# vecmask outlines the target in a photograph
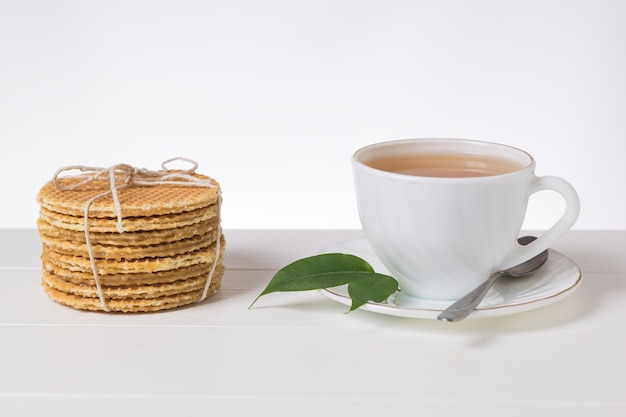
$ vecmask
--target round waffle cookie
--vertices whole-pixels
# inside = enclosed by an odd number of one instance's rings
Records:
[[[219,225],[216,216],[211,219],[188,225],[174,226],[172,228],[120,233],[116,231],[106,232],[95,232],[91,228],[90,235],[91,243],[105,245],[126,246],[130,247],[135,246],[140,246],[153,245],[165,243],[176,242],[200,235],[204,235],[210,232],[216,233],[217,229]],[[85,238],[84,227],[80,230],[62,228],[49,223],[41,217],[37,221],[37,225],[39,232],[42,237],[51,238],[65,241],[80,242],[84,242]]]
[[[207,282],[208,275],[203,275],[196,277],[192,277],[169,284],[162,284],[110,287],[103,287],[107,307],[109,311],[126,313],[151,312],[179,307],[197,302],[203,294],[204,288]],[[98,295],[95,286],[77,285],[61,279],[51,274],[43,274],[42,286],[45,292],[54,300],[64,305],[83,310],[102,311],[103,307]],[[217,265],[211,281],[206,296],[211,296],[219,290],[225,269],[222,265]]]
[[[108,168],[69,167],[59,170],[53,179],[42,187],[37,195],[40,211],[37,225],[42,243],[42,287],[53,300],[76,309],[118,312],[148,312],[174,308],[203,300],[219,290],[224,273],[223,256],[226,244],[220,225],[221,193],[219,184],[209,177],[195,173],[195,168],[185,171],[169,171],[165,167],[160,171],[150,171],[121,164]],[[60,172],[79,169],[80,175],[60,177]]]
[[[171,283],[191,276],[208,275],[212,267],[212,263],[200,263],[171,270],[143,272],[139,271],[134,271],[125,273],[103,274],[99,275],[99,279],[102,286],[146,285],[156,284]],[[75,271],[67,269],[55,262],[55,259],[48,256],[44,253],[42,256],[43,268],[43,274],[50,273],[66,281],[83,285],[90,285],[94,284],[94,277],[92,271]],[[222,262],[221,257],[218,262]]]
[[[94,258],[94,262],[96,266],[96,273],[100,276],[115,274],[154,273],[154,272],[173,271],[183,268],[199,264],[212,264],[216,259],[216,251],[217,241],[209,247],[189,252],[182,252],[171,256],[155,257],[148,257],[137,259],[106,259]],[[42,253],[42,258],[69,271],[73,271],[93,273],[91,258],[78,255],[68,255],[55,251],[44,243]],[[225,239],[222,234],[220,245],[220,256],[225,248]]]
[[[124,217],[150,216],[185,212],[208,206],[217,202],[219,195],[219,186],[213,187],[196,187],[177,184],[161,184],[154,186],[131,186],[117,190],[119,201],[123,203],[123,213]],[[98,178],[78,187],[85,179],[84,177],[68,177],[49,182],[42,187],[37,197],[38,204],[51,211],[79,217],[83,216],[85,203],[96,195],[110,191],[111,185],[110,180]],[[117,214],[112,195],[109,194],[93,202],[89,208],[89,218],[115,218]],[[203,181],[210,181],[217,185],[210,177],[192,173],[193,178]]]
[[[196,276],[192,276],[168,283],[141,285],[102,286],[103,295],[107,300],[132,299],[147,299],[156,298],[199,290],[203,290],[207,280],[208,274],[204,273]],[[46,286],[67,294],[72,295],[89,298],[98,298],[98,293],[95,285],[76,284],[72,282],[68,281],[49,272],[44,272],[42,283]],[[218,264],[213,276],[211,284],[216,291],[219,286],[224,270],[223,266]]]
[[[213,219],[219,221],[218,214],[218,205],[214,204],[209,206],[186,212],[153,216],[142,216],[128,217],[124,215],[122,226],[124,232],[128,232],[162,230],[177,230],[185,225],[193,226],[204,221]],[[85,219],[83,215],[79,216],[67,215],[49,210],[44,207],[40,208],[39,218],[51,225],[63,230],[79,231],[84,233],[85,227]],[[89,233],[101,233],[112,232],[119,233],[117,226],[117,218],[94,218],[88,217]]]
[[[202,235],[198,235],[172,242],[166,242],[158,244],[138,245],[137,243],[127,246],[102,244],[91,242],[91,249],[94,257],[100,259],[126,260],[130,261],[145,258],[157,258],[172,257],[182,253],[197,251],[207,247],[215,241],[216,236],[216,232],[212,231]],[[40,235],[41,240],[46,247],[59,254],[88,258],[90,257],[88,246],[84,241],[67,240]]]

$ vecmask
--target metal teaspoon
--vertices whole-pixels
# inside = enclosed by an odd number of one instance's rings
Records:
[[[546,261],[548,257],[548,251],[547,249],[534,257],[520,264],[504,270],[492,273],[485,282],[455,302],[437,316],[440,321],[454,322],[462,320],[472,313],[498,278],[502,276],[522,277],[531,274],[541,267]],[[526,245],[537,238],[533,236],[525,236],[518,239],[519,244]]]

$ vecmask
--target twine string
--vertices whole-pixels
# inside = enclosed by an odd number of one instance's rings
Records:
[[[94,202],[109,195],[112,197],[116,216],[116,229],[120,234],[124,232],[122,206],[119,199],[118,191],[133,186],[152,186],[167,185],[218,188],[217,184],[209,179],[199,178],[193,175],[198,166],[197,162],[187,158],[177,157],[164,161],[161,165],[161,170],[155,171],[142,168],[137,168],[127,164],[117,164],[107,168],[91,167],[79,165],[73,165],[60,168],[54,174],[53,181],[57,189],[65,191],[76,190],[103,177],[108,175],[109,189],[88,199],[83,208],[85,241],[96,287],[98,297],[104,311],[109,311],[105,298],[97,268],[89,230],[89,209]],[[221,192],[218,192],[217,203],[217,216],[218,222],[215,255],[202,295],[197,302],[203,301],[207,296],[219,258],[221,247],[221,227],[220,222],[221,200]],[[182,161],[191,164],[191,168],[184,170],[171,171],[167,168],[167,164],[175,161]],[[61,178],[76,178],[82,180],[71,185],[64,185],[60,182]],[[80,174],[72,175],[63,175],[70,171],[80,171]]]

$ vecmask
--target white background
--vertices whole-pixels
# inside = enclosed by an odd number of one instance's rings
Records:
[[[220,181],[224,198],[223,224],[225,228],[359,228],[349,160],[354,149],[376,141],[414,137],[461,137],[501,142],[524,148],[536,157],[538,175],[554,174],[568,179],[579,192],[583,207],[575,229],[626,228],[624,132],[626,121],[626,0],[426,1],[271,1],[229,0],[221,1],[155,0],[60,1],[0,0],[0,133],[2,156],[0,228],[34,228],[37,215],[36,193],[59,167],[76,164],[106,167],[121,162],[158,170],[162,161],[176,155],[199,161],[199,171]],[[547,228],[560,211],[558,198],[548,195],[533,198],[526,225],[530,228]]]

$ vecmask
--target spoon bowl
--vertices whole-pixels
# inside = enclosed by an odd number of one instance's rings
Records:
[[[504,276],[508,276],[516,278],[530,275],[544,265],[548,258],[548,249],[544,251],[532,258],[518,265],[499,271],[492,273],[486,281],[451,305],[437,316],[440,321],[454,322],[462,320],[471,314],[477,307],[498,278]],[[533,236],[519,237],[518,242],[523,245],[527,245],[537,238]]]

